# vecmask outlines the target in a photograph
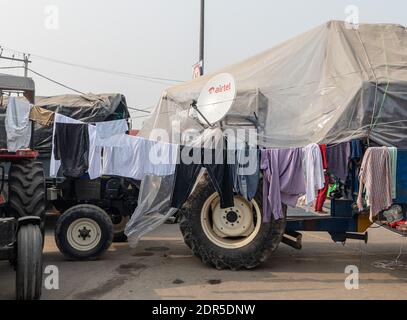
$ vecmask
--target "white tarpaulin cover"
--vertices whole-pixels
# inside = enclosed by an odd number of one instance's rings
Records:
[[[202,125],[191,116],[190,102],[197,99],[201,90],[211,77],[220,73],[229,73],[235,78],[237,94],[231,109],[224,120],[226,124],[239,126],[235,118],[257,121],[258,135],[258,145],[265,147],[298,147],[313,143],[335,143],[363,137],[382,145],[407,148],[407,29],[401,25],[385,24],[362,24],[355,28],[347,28],[344,22],[331,21],[242,62],[180,85],[169,88],[163,92],[159,103],[152,116],[146,122],[139,134],[147,138],[158,129],[162,129],[168,133],[168,142],[179,143],[173,139],[178,135],[175,131],[184,132],[190,129],[202,130]],[[143,213],[142,206],[135,213],[127,227],[127,233],[137,238],[146,230],[147,220],[153,218]],[[160,207],[160,214],[169,212]],[[144,193],[144,199],[150,198]]]

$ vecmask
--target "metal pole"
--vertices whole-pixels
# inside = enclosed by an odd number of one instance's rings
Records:
[[[204,72],[204,37],[205,17],[205,0],[201,0],[200,7],[200,35],[199,54],[199,62],[200,60],[202,64],[201,71],[203,76]]]
[[[24,77],[27,77],[28,75],[28,64],[29,60],[27,55],[24,54]]]

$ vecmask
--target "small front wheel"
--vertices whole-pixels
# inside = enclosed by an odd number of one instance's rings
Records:
[[[16,271],[16,296],[17,300],[35,300],[40,298],[42,285],[42,258],[43,238],[40,226],[30,224],[20,226],[17,236],[17,248]]]
[[[103,254],[111,245],[113,238],[113,224],[108,214],[102,209],[94,205],[82,204],[70,208],[66,211],[58,218],[55,229],[55,237],[56,243],[59,249],[64,256],[71,260],[94,260]]]

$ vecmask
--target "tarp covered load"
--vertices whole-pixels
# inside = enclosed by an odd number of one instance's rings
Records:
[[[216,74],[225,72],[231,74],[235,79],[238,93],[230,113],[246,114],[263,107],[263,116],[264,130],[258,144],[268,147],[304,146],[313,142],[317,143],[322,142],[328,143],[360,137],[368,137],[380,144],[399,147],[407,147],[407,29],[401,25],[383,24],[362,24],[356,29],[348,29],[342,21],[331,21],[275,47],[242,62],[222,69],[217,72],[180,85],[169,88],[163,92],[160,102],[152,117],[146,122],[140,134],[147,137],[152,129],[161,128],[169,131],[171,138],[172,120],[181,120],[181,132],[190,128],[201,129],[199,123],[187,116],[191,101],[198,98],[201,88]],[[255,101],[260,94],[264,102],[260,105]]]
[[[165,90],[153,114],[145,123],[139,135],[153,140],[158,131],[167,133],[159,138],[174,143],[180,143],[179,134],[194,130],[203,132],[203,126],[191,114],[191,103],[198,98],[201,90],[212,77],[220,73],[229,73],[235,78],[237,95],[223,123],[239,129],[239,119],[249,120],[257,125],[259,146],[269,148],[302,147],[312,143],[337,143],[357,138],[366,138],[379,144],[401,148],[407,148],[407,29],[401,25],[383,24],[362,24],[355,28],[347,28],[344,22],[331,21],[242,62],[222,69],[216,72]],[[140,237],[157,226],[177,210],[170,208],[170,192],[160,192],[160,190],[171,190],[173,176],[164,178],[156,177],[146,177],[141,185],[139,205],[125,229],[134,245]]]
[[[84,122],[97,122],[129,118],[129,113],[124,95],[120,94],[95,94],[77,95],[68,94],[64,95],[45,97],[36,97],[35,101],[35,105],[64,115]],[[52,126],[46,128],[35,122],[34,131],[34,149],[40,152],[42,156],[49,156],[51,151],[52,133]],[[0,134],[0,145],[6,144],[6,135]],[[1,114],[0,124],[2,128],[0,130],[4,131],[4,118],[5,114]]]

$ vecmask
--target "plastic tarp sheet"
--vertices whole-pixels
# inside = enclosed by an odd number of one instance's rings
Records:
[[[129,118],[129,113],[124,95],[120,94],[98,94],[76,95],[66,94],[66,95],[43,97],[36,97],[35,101],[35,105],[64,115],[84,122],[97,122]],[[34,149],[40,152],[41,157],[49,158],[51,152],[52,140],[52,126],[48,127],[43,126],[34,122]],[[0,110],[0,145],[4,145],[6,141],[5,135],[3,135],[4,125],[5,110]]]
[[[231,109],[225,120],[235,117],[247,119],[257,114],[258,146],[269,148],[301,147],[311,143],[337,143],[355,138],[366,138],[379,144],[401,148],[407,148],[407,29],[401,25],[383,24],[362,24],[357,28],[347,28],[344,22],[331,21],[242,62],[225,68],[216,72],[165,90],[154,113],[146,122],[139,135],[150,139],[158,130],[167,133],[168,142],[176,143],[177,132],[183,133],[192,130],[203,131],[202,125],[195,119],[190,116],[190,105],[193,99],[197,99],[201,90],[211,77],[219,73],[229,73],[235,78],[238,93]],[[157,225],[157,216],[170,212],[163,210],[168,203],[159,208],[146,205],[150,203],[162,203],[156,198],[162,195],[153,190],[156,185],[150,184],[151,190],[140,199],[139,207],[125,230],[135,243],[148,229],[146,221],[151,220]],[[145,180],[142,187],[146,188],[150,181]],[[234,127],[240,127],[237,121]]]

